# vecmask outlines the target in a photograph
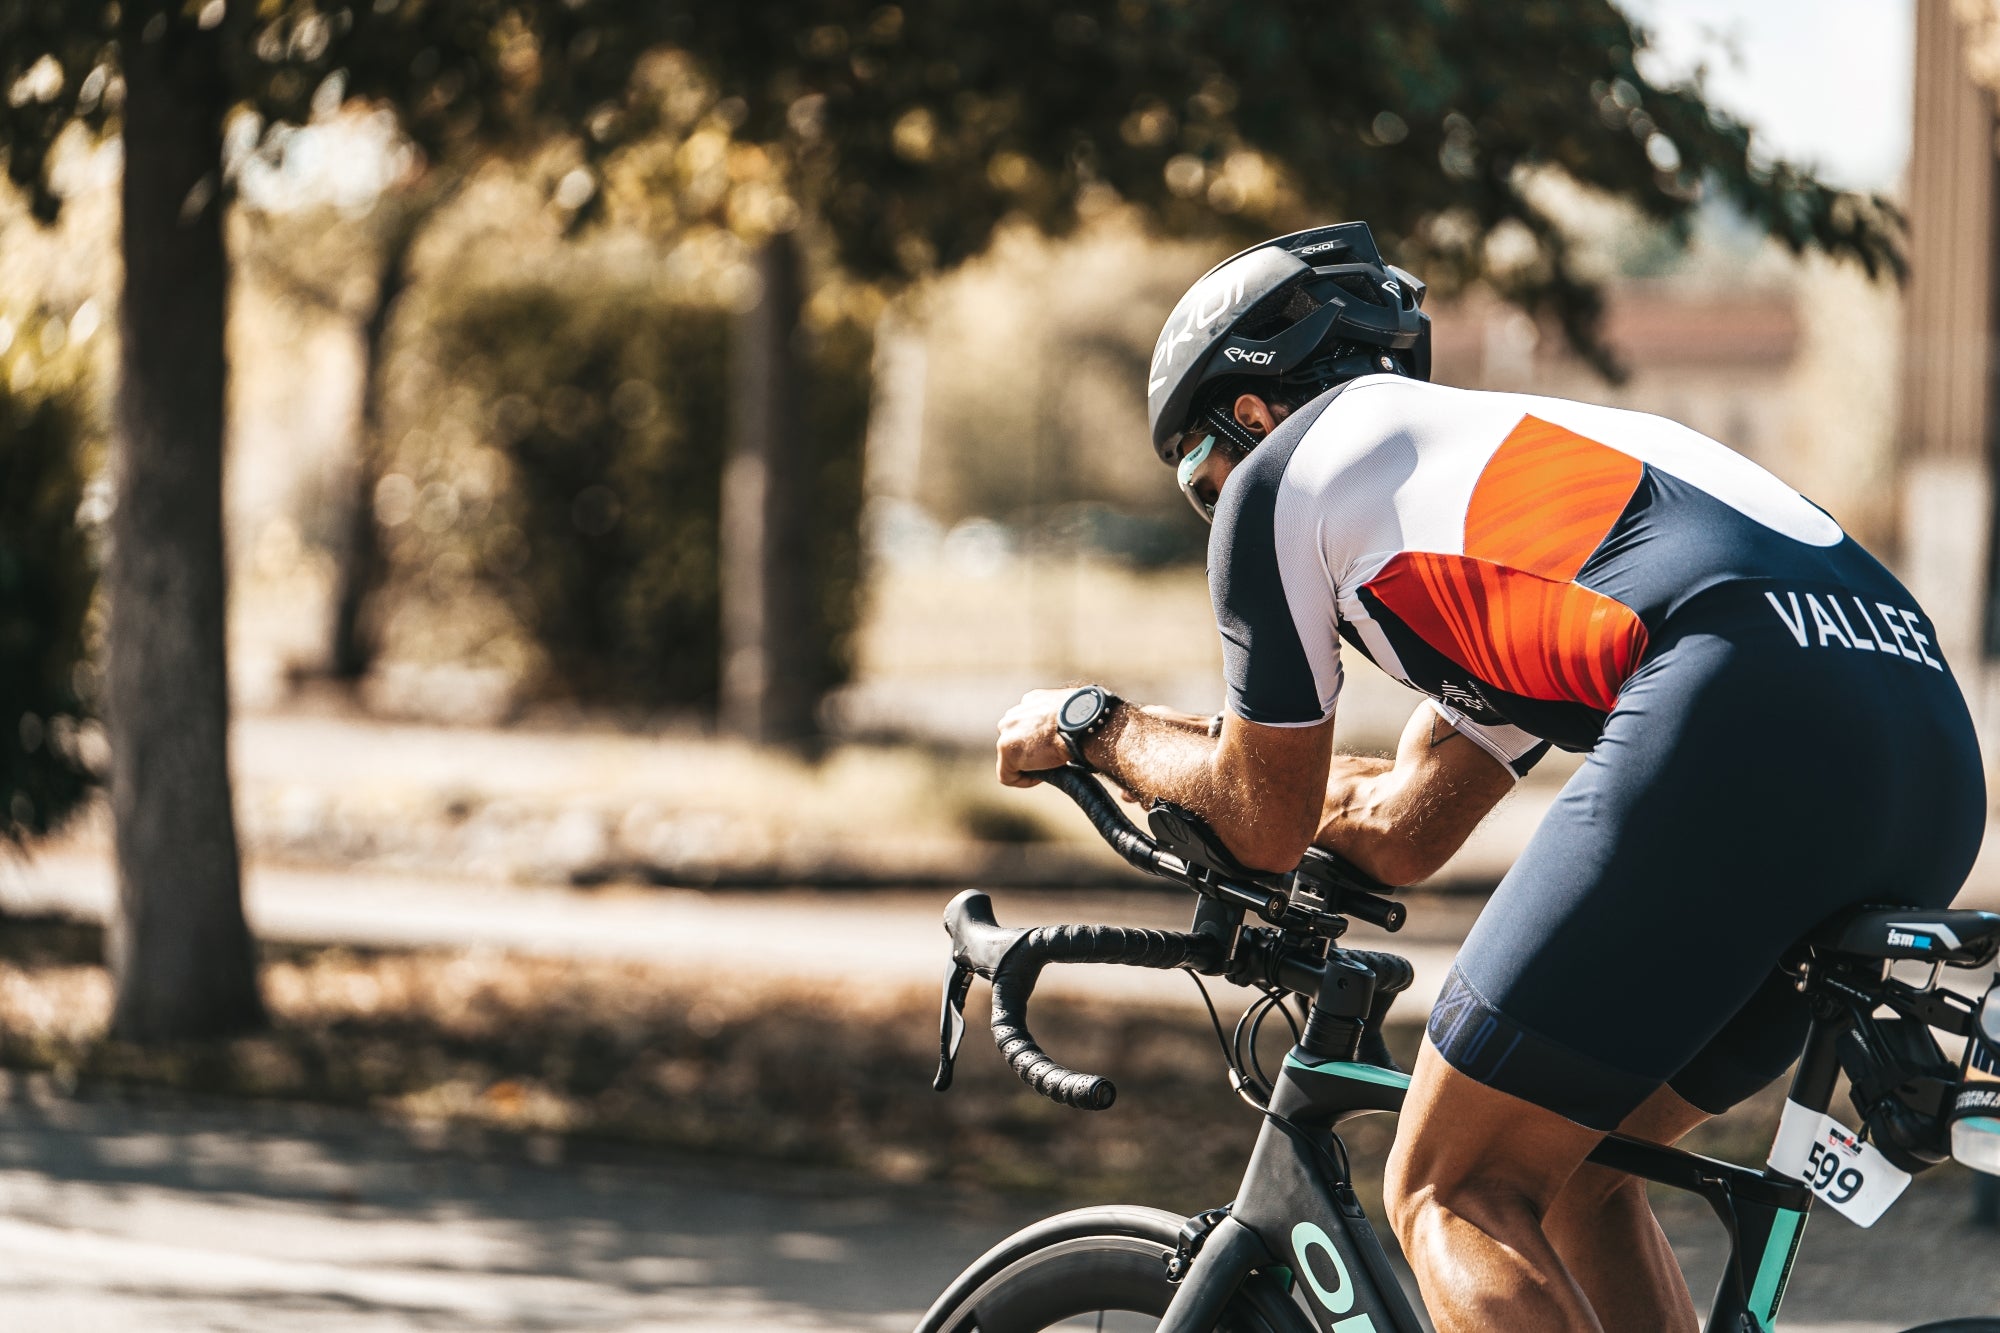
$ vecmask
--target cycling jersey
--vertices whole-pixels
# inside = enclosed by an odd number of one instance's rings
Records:
[[[1623,686],[1670,615],[1705,589],[1740,578],[1776,578],[1769,610],[1801,645],[1892,656],[1918,669],[1943,670],[1934,634],[1911,600],[1869,601],[1844,588],[1839,572],[1852,547],[1835,520],[1760,467],[1690,428],[1647,414],[1530,395],[1460,390],[1383,374],[1349,382],[1294,413],[1233,472],[1217,510],[1210,573],[1234,712],[1271,726],[1314,725],[1332,713],[1341,686],[1341,642],[1435,700],[1448,720],[1519,774],[1541,756],[1544,741],[1577,751],[1592,747]]]
[[[1902,585],[1822,511],[1761,468],[1690,428],[1640,413],[1526,395],[1465,391],[1383,375],[1349,382],[1293,413],[1228,476],[1217,506],[1209,569],[1233,712],[1265,726],[1315,725],[1335,710],[1345,645],[1430,697],[1441,715],[1519,776],[1553,744],[1590,753],[1474,926],[1429,1022],[1430,1042],[1459,1073],[1588,1126],[1610,1130],[1662,1084],[1704,1109],[1719,1112],[1780,1074],[1799,1048],[1808,1015],[1779,958],[1818,921],[1859,901],[1943,906],[1963,883],[1984,831],[1984,783],[1972,722],[1923,612]]]

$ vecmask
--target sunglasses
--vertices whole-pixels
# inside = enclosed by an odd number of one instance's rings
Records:
[[[1198,514],[1206,521],[1212,524],[1219,495],[1217,487],[1197,478],[1196,474],[1200,471],[1217,445],[1217,434],[1208,431],[1199,442],[1181,457],[1176,470],[1177,480],[1180,488]]]

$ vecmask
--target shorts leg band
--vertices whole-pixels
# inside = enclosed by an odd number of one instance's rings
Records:
[[[1432,1044],[1454,1069],[1482,1084],[1548,1110],[1589,1128],[1612,1130],[1660,1085],[1659,1081],[1612,1067],[1527,1029],[1497,1010],[1454,966],[1426,1027]]]

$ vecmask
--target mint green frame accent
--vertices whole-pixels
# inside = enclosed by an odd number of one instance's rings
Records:
[[[1765,1330],[1772,1329],[1799,1243],[1806,1215],[1802,1212],[1779,1209],[1761,1257],[1748,1302],[1751,1313]]]
[[[1286,1065],[1313,1072],[1338,1075],[1389,1087],[1407,1090],[1412,1082],[1409,1074],[1387,1069],[1374,1065],[1349,1061],[1332,1061],[1313,1063],[1302,1060],[1294,1053],[1288,1053],[1285,1059]]]

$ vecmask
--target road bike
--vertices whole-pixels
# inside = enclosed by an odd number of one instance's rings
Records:
[[[1026,1009],[1042,969],[1051,962],[1183,969],[1254,987],[1260,994],[1231,1040],[1214,1021],[1234,1085],[1263,1121],[1236,1199],[1188,1218],[1141,1206],[1091,1207],[1050,1217],[1007,1238],[961,1272],[925,1314],[916,1333],[1024,1333],[1051,1328],[1138,1327],[1105,1318],[1157,1319],[1156,1333],[1422,1333],[1423,1327],[1356,1195],[1339,1124],[1362,1113],[1399,1111],[1409,1084],[1381,1038],[1390,1003],[1413,979],[1411,964],[1396,954],[1339,947],[1350,917],[1397,931],[1407,912],[1387,888],[1317,848],[1283,877],[1245,870],[1194,815],[1156,801],[1143,834],[1090,775],[1070,767],[1034,774],[1065,792],[1129,864],[1197,894],[1193,924],[1186,933],[1090,924],[1008,929],[997,924],[987,894],[965,891],[945,911],[952,956],[946,968],[936,1089],[947,1090],[966,1027],[963,1010],[974,975],[992,982],[992,1038],[1013,1070],[1035,1091],[1065,1106],[1102,1111],[1116,1096],[1110,1079],[1065,1068],[1042,1051],[1026,1025]],[[1589,1161],[1703,1197],[1724,1227],[1731,1245],[1705,1327],[1708,1333],[1766,1333],[1774,1328],[1810,1210],[1819,1201],[1870,1225],[1918,1170],[1947,1156],[1943,1127],[1965,1074],[1942,1054],[1931,1030],[1976,1039],[1984,1006],[2000,1029],[2000,987],[1981,1003],[1936,986],[1940,967],[1989,968],[2000,950],[2000,914],[1865,906],[1822,924],[1785,959],[1813,1014],[1769,1162],[1754,1169],[1613,1133]],[[1308,1001],[1294,1046],[1268,1081],[1255,1066],[1256,1025],[1295,996]],[[1864,1126],[1851,1132],[1828,1112],[1843,1069]],[[1931,1322],[1907,1333],[2000,1333],[2000,1318]],[[1893,975],[1900,959],[1932,964],[1921,985]]]

